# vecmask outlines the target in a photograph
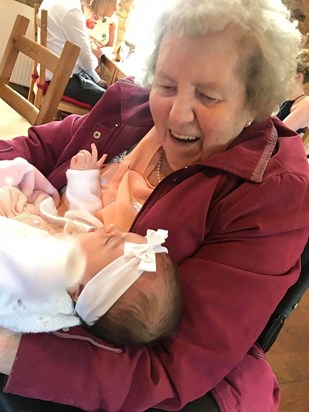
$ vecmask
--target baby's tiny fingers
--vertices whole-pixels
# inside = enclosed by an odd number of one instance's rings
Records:
[[[101,158],[96,162],[98,168],[100,168],[104,163],[107,157],[107,154],[103,154]]]
[[[96,146],[93,142],[91,145],[91,153],[92,163],[96,163],[98,158],[98,151]]]
[[[79,151],[77,155],[81,154],[85,156],[91,156],[91,153],[87,150],[83,149]]]
[[[76,155],[72,157],[71,160],[70,164],[70,168],[73,169],[76,167],[77,159]]]

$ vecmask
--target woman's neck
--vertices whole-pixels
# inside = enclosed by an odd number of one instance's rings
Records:
[[[288,100],[293,100],[302,95],[305,94],[303,86],[303,84],[296,84],[295,88],[294,89],[290,94],[288,98]]]

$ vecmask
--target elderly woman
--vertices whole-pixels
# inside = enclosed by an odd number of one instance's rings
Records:
[[[88,333],[80,328],[54,334],[2,337],[0,351],[0,371],[10,375],[4,391],[72,405],[87,411],[142,411],[152,407],[175,411],[210,391],[208,398],[213,408],[204,410],[265,412],[276,411],[280,395],[277,382],[256,341],[270,316],[290,285],[298,279],[300,268],[299,257],[308,238],[309,228],[308,189],[308,165],[301,140],[279,120],[270,116],[274,108],[287,94],[287,87],[295,71],[294,63],[300,46],[300,35],[281,2],[270,0],[180,0],[175,2],[159,21],[155,48],[149,61],[147,77],[151,90],[128,81],[121,81],[111,87],[92,111],[85,117],[71,116],[62,121],[31,128],[27,139],[23,137],[0,142],[1,158],[6,159],[22,156],[39,168],[58,189],[63,187],[71,156],[81,148],[89,149],[92,142],[96,142],[100,154],[107,152],[110,158],[126,161],[125,152],[133,147],[126,165],[127,170],[118,188],[123,184],[131,191],[125,202],[119,202],[119,220],[123,214],[131,215],[131,231],[144,235],[147,228],[169,230],[168,249],[179,271],[184,303],[183,319],[176,334],[152,347],[122,347],[118,354],[111,345],[94,343]],[[134,185],[139,178],[138,192]]]

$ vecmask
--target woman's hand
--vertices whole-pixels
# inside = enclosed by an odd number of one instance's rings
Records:
[[[97,84],[103,88],[107,88],[108,86],[107,87],[107,82],[105,80],[101,79]]]
[[[102,52],[101,48],[100,48],[96,46],[91,48],[92,52],[98,60],[99,60],[103,53]]]
[[[0,328],[0,373],[8,375],[10,374],[15,358],[18,348],[20,341],[22,335],[18,333],[15,333],[3,328]]]
[[[99,160],[98,157],[98,152],[95,144],[93,142],[91,145],[91,154],[88,150],[83,150],[79,151],[76,155],[72,157],[70,165],[70,169],[75,170],[85,170],[100,169],[102,166],[105,160],[106,160],[107,154],[103,154],[101,158]]]

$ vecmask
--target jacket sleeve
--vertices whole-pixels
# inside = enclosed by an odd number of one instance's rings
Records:
[[[84,149],[90,150],[92,142],[96,144],[100,154],[108,153],[111,158],[136,144],[149,130],[153,124],[148,104],[149,91],[135,84],[132,78],[121,80],[109,87],[102,97],[89,114],[83,116],[73,115],[68,116],[63,120],[29,128],[28,136],[20,136],[10,140],[0,140],[0,160],[9,160],[18,157],[24,158],[42,172],[58,190],[66,183],[65,172],[68,168],[70,160],[79,150]],[[118,137],[116,144],[107,149],[106,144],[110,137],[112,131],[117,132]],[[100,138],[95,134],[98,129]]]
[[[0,140],[0,160],[11,160],[20,157],[24,158],[42,172],[46,177],[53,171],[57,164],[57,162],[65,148],[71,141],[75,133],[79,129],[86,119],[87,115],[83,117],[75,115],[66,117],[63,121],[57,122],[57,121],[42,125],[30,127],[28,131],[28,136],[19,136],[9,140]]]

